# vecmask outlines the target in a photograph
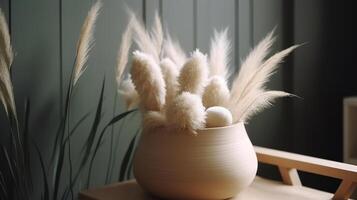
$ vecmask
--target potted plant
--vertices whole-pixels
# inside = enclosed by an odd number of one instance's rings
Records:
[[[232,85],[227,85],[230,77],[229,63],[230,42],[227,35],[228,29],[214,33],[208,57],[197,49],[188,58],[177,42],[172,40],[170,35],[164,36],[160,20],[157,14],[152,31],[147,31],[132,13],[130,24],[138,50],[133,52],[132,63],[130,74],[122,83],[121,93],[125,96],[129,106],[138,105],[143,117],[143,130],[134,159],[134,176],[143,189],[159,197],[174,199],[224,199],[232,197],[248,186],[254,179],[257,169],[257,159],[251,142],[245,130],[244,125],[253,115],[270,106],[273,100],[279,97],[293,96],[288,93],[280,91],[270,91],[265,88],[265,84],[277,68],[282,59],[298,46],[293,46],[266,58],[274,41],[273,30],[251,51],[242,64],[239,73],[233,78]]]

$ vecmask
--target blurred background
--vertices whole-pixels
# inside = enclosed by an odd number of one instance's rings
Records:
[[[114,74],[117,50],[128,19],[126,9],[128,7],[137,13],[147,25],[151,25],[156,10],[163,19],[165,28],[178,40],[187,52],[198,48],[207,53],[214,28],[220,30],[228,27],[233,49],[231,65],[236,73],[239,69],[240,62],[254,45],[276,26],[277,41],[274,45],[273,52],[286,48],[293,44],[306,43],[287,58],[269,84],[270,89],[280,89],[297,95],[302,98],[283,99],[278,101],[274,107],[256,116],[247,126],[248,133],[254,145],[268,147],[343,162],[343,97],[357,95],[357,70],[353,56],[357,52],[355,35],[356,15],[351,1],[299,0],[192,0],[185,1],[173,0],[103,0],[103,6],[95,32],[95,44],[89,58],[88,68],[76,89],[71,109],[71,124],[75,123],[84,115],[95,110],[98,100],[102,81],[105,76],[106,82],[104,96],[103,118],[107,120],[125,110],[123,102],[117,92]],[[30,135],[38,144],[47,161],[63,109],[68,82],[74,59],[76,44],[83,21],[90,7],[96,1],[86,0],[60,0],[56,1],[38,0],[25,1],[21,0],[0,0],[0,6],[5,13],[10,27],[12,42],[16,54],[12,70],[15,94],[19,115],[23,112],[24,99],[29,97],[31,104]],[[108,129],[95,162],[92,186],[118,181],[119,167],[129,143],[140,124],[140,115],[134,115],[124,122],[125,129],[120,128],[120,123]],[[301,172],[303,185],[331,191],[338,187],[338,181]],[[80,152],[80,146],[88,128],[92,123],[94,115],[82,123],[72,141],[75,156]],[[0,108],[0,133],[1,145],[8,142],[8,125],[3,107]],[[278,171],[274,167],[261,166],[259,175],[279,179]],[[117,159],[111,162],[112,170],[109,181],[106,175],[109,151],[114,151]]]

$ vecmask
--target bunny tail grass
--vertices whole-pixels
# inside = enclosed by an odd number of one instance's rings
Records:
[[[230,96],[230,92],[227,86],[227,84],[224,78],[220,76],[212,76],[209,80],[208,84],[207,85],[204,90],[203,96],[202,97],[203,105],[207,108],[214,106],[219,106],[226,107]]]
[[[274,30],[273,30],[252,50],[243,62],[240,68],[239,72],[237,76],[233,81],[231,89],[231,99],[235,100],[239,100],[240,96],[247,85],[252,76],[253,76],[261,65],[264,59],[267,55],[268,54],[274,40],[273,36]]]
[[[164,79],[163,78],[161,70],[158,64],[157,64],[152,56],[138,51],[133,52],[133,61],[131,71],[131,75],[135,88],[138,92],[140,96],[140,102],[143,109],[149,111],[160,111],[165,103],[166,88]]]
[[[1,58],[5,60],[4,61],[7,67],[10,69],[12,64],[13,58],[13,51],[11,45],[11,41],[8,26],[3,12],[0,8],[0,50]]]
[[[228,39],[228,28],[226,28],[226,29],[220,32],[215,31],[214,33],[214,37],[211,41],[210,54],[209,60],[210,70],[210,76],[214,76],[215,75],[223,77],[227,81],[229,77],[229,66],[230,59],[229,55],[231,52],[231,47],[230,42]]]
[[[144,114],[143,124],[145,129],[148,130],[154,129],[157,128],[166,126],[166,118],[164,114],[160,112],[156,111],[149,111]]]
[[[234,113],[235,117],[234,115],[235,122],[240,121],[246,122],[248,120],[253,116],[265,109],[271,106],[275,99],[282,97],[293,96],[292,94],[281,91],[263,91],[253,96],[253,95],[247,100],[245,105],[242,104],[242,107],[238,108]]]
[[[208,75],[207,57],[198,50],[197,50],[192,53],[192,54],[191,58],[185,63],[180,72],[178,79],[180,90],[180,92],[186,91],[194,94],[198,94],[201,95],[205,86],[207,81]]]
[[[166,58],[161,61],[160,65],[165,82],[166,86],[166,104],[170,104],[177,94],[178,90],[178,84],[177,80],[179,73],[179,72],[176,65],[171,59],[167,58]]]
[[[197,95],[188,92],[184,92],[177,96],[174,100],[167,108],[166,112],[166,116],[168,123],[168,125],[179,129],[184,129],[189,131],[192,133],[196,133],[196,129],[200,129],[205,127],[205,123],[206,117],[205,108],[202,104],[201,97]]]
[[[99,11],[102,5],[101,1],[97,1],[92,7],[89,11],[87,16],[81,29],[79,40],[77,46],[76,59],[74,67],[73,81],[73,85],[75,85],[80,77],[86,69],[86,63],[88,59],[88,55],[91,48],[93,44],[93,39],[94,41],[93,34],[96,20],[99,13]]]
[[[122,75],[125,69],[128,62],[129,55],[129,51],[132,44],[132,31],[131,27],[132,21],[130,20],[122,36],[121,40],[121,44],[118,52],[117,59],[116,78],[117,83],[118,87],[119,87],[121,83]]]
[[[126,78],[126,79],[122,81],[119,89],[118,92],[123,96],[126,103],[127,110],[128,110],[132,109],[138,105],[140,100],[139,95],[135,89],[135,87],[130,76]]]

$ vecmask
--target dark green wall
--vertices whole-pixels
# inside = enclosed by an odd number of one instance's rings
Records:
[[[159,11],[164,21],[165,27],[169,29],[173,36],[180,40],[185,50],[190,51],[197,48],[207,51],[213,30],[229,27],[232,40],[233,52],[232,66],[237,72],[240,62],[254,45],[276,26],[277,42],[274,46],[274,51],[283,49],[294,43],[310,42],[287,60],[268,86],[273,89],[284,89],[300,96],[304,99],[279,100],[276,106],[253,119],[246,127],[254,144],[337,160],[341,160],[342,156],[341,97],[356,92],[354,86],[350,91],[338,92],[353,83],[353,77],[349,78],[348,84],[343,81],[344,70],[334,71],[339,64],[337,58],[343,60],[343,48],[346,41],[334,40],[344,38],[346,18],[344,12],[346,8],[342,4],[323,1],[245,0],[194,0],[190,1],[168,0],[103,0],[104,6],[99,17],[95,34],[95,45],[90,55],[87,70],[80,80],[71,108],[71,121],[72,125],[88,112],[95,110],[101,83],[106,76],[104,119],[108,120],[114,115],[124,110],[122,102],[116,93],[116,85],[114,75],[116,56],[121,34],[125,27],[127,19],[125,8],[127,5],[141,16],[147,25],[151,24],[155,10]],[[0,6],[6,11],[11,29],[13,44],[16,54],[13,70],[13,76],[17,107],[21,116],[24,101],[27,96],[31,102],[30,134],[39,145],[47,160],[63,108],[66,88],[74,59],[76,43],[82,22],[94,0],[59,0],[55,1],[41,0],[0,0]],[[117,180],[119,166],[130,139],[139,125],[139,115],[127,121],[125,130],[119,133],[120,125],[116,125],[108,131],[95,165],[95,185],[103,184],[110,145],[117,145],[115,162],[112,181]],[[81,144],[94,117],[90,117],[79,129],[79,133],[72,140],[74,156],[79,153]],[[5,143],[8,126],[2,107],[0,117],[1,143]],[[276,174],[273,169],[264,175]],[[324,58],[331,58],[334,62],[327,62]],[[332,59],[337,52],[339,57]]]

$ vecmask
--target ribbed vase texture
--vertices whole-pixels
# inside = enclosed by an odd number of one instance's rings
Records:
[[[232,197],[236,195],[251,184],[256,174],[258,164],[255,152],[251,142],[247,134],[243,123],[238,123],[231,126],[218,128],[210,128],[199,130],[197,135],[174,131],[167,128],[156,129],[149,132],[143,132],[136,151],[134,159],[134,176],[141,187],[146,191],[156,196],[167,199],[224,199]]]

